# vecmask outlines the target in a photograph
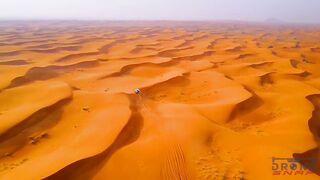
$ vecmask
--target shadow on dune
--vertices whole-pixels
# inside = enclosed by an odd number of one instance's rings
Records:
[[[71,102],[72,98],[67,98],[60,101],[50,106],[41,109],[33,114],[29,117],[24,120],[20,123],[10,129],[6,132],[0,136],[0,159],[7,156],[11,156],[22,147],[27,143],[35,145],[44,138],[50,138],[50,135],[46,133],[46,129],[47,130],[56,125],[61,118],[63,111],[64,106]]]
[[[14,65],[12,66],[17,65],[23,65],[30,64],[26,61],[24,60],[14,60],[10,61],[0,62],[0,65]]]
[[[29,70],[28,70],[26,74],[20,77],[18,77],[12,80],[10,85],[4,89],[6,89],[13,88],[36,81],[41,80],[46,80],[54,78],[59,76],[60,75],[64,74],[83,68],[91,68],[95,67],[99,65],[99,61],[95,60],[93,61],[86,61],[75,64],[63,66],[57,66],[55,65],[43,67],[34,67]]]
[[[306,97],[309,101],[313,104],[314,108],[312,115],[308,122],[309,128],[314,137],[315,140],[318,145],[319,146],[309,150],[302,153],[293,153],[292,157],[296,159],[307,158],[314,159],[316,164],[314,165],[316,166],[310,167],[310,166],[308,162],[301,162],[302,165],[312,172],[320,176],[320,152],[319,148],[320,142],[320,94],[313,94],[315,95],[310,95]]]
[[[244,87],[247,91],[251,93],[252,95],[251,97],[243,101],[236,105],[236,106],[231,113],[227,122],[231,122],[232,121],[238,117],[240,117],[250,113],[262,106],[264,103],[263,99],[257,95],[254,91],[247,87]]]
[[[142,115],[140,113],[140,107],[138,98],[130,96],[131,103],[130,108],[132,113],[130,118],[128,122],[111,145],[105,150],[101,153],[91,157],[77,161],[63,168],[54,174],[44,179],[47,180],[66,179],[72,179],[83,180],[90,179],[106,164],[113,154],[117,152],[117,151],[125,146],[130,144],[134,142],[139,138],[141,130],[144,124]]]
[[[319,176],[320,176],[320,170],[319,157],[318,157],[320,152],[318,148],[314,148],[302,153],[293,153],[293,158],[295,159],[302,165],[307,169],[316,174]],[[310,166],[310,161],[301,161],[301,159],[314,159],[316,163],[315,166]]]

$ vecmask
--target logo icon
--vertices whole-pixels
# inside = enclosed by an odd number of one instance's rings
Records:
[[[316,159],[311,157],[305,158],[286,158],[272,157],[272,171],[273,175],[278,176],[282,175],[285,176],[289,176],[296,175],[294,176],[300,175],[304,175],[313,174],[313,172],[312,172],[316,167]]]

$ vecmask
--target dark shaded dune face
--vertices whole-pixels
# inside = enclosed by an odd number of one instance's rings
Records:
[[[56,45],[54,44],[43,44],[39,45],[30,46],[27,48],[34,49],[45,49],[52,48]]]
[[[308,122],[308,125],[311,132],[318,145],[319,146],[301,153],[293,153],[293,155],[292,156],[298,160],[303,159],[311,159],[313,162],[311,168],[310,165],[311,163],[308,161],[302,161],[301,163],[311,171],[316,174],[320,176],[320,161],[319,156],[320,128],[320,123],[319,119],[320,115],[320,95],[318,94],[314,94],[307,97],[307,98],[312,104],[314,108],[312,115]]]
[[[196,60],[210,58],[210,56],[211,56],[216,52],[212,51],[206,51],[198,55],[189,56],[183,57],[183,58],[191,60]]]
[[[237,59],[243,59],[248,57],[252,57],[254,55],[252,54],[240,54]]]
[[[176,54],[184,50],[192,49],[194,47],[186,47],[184,48],[183,48],[179,49],[181,48],[166,50],[158,53],[158,55],[161,57],[172,57],[176,56]]]
[[[229,122],[235,119],[244,115],[248,114],[258,108],[264,103],[262,98],[259,97],[255,94],[253,94],[250,98],[240,103],[235,107],[230,115],[228,122]],[[265,118],[260,118],[260,120],[263,120],[267,118]],[[260,122],[256,122],[254,123],[258,123]]]
[[[180,89],[181,91],[189,85],[190,82],[188,78],[186,77],[175,77],[177,78],[173,78],[166,81],[147,88],[144,88],[143,91],[145,92],[144,96],[148,99],[150,99],[156,101],[161,101],[172,97],[174,98],[181,97],[183,97],[177,94],[174,96],[169,96],[169,97],[165,94],[169,94],[170,91],[174,91],[171,89]],[[180,94],[183,94],[183,92],[180,92]]]
[[[125,43],[129,41],[130,40],[117,40],[100,48],[99,51],[101,53],[108,53],[110,48],[118,44]]]
[[[28,51],[31,51],[41,53],[56,53],[62,51],[77,51],[82,47],[78,46],[70,46],[68,47],[59,47],[51,49],[42,50],[32,49]]]
[[[8,61],[0,62],[0,65],[25,65],[29,64],[27,61],[23,60],[11,60],[13,61]]]
[[[299,161],[297,165],[305,165],[306,169],[314,173],[301,176],[294,176],[296,180],[319,179],[320,171],[320,120],[320,70],[320,26],[285,26],[243,23],[193,22],[61,22],[57,21],[47,22],[41,21],[31,23],[0,23],[0,179],[103,179],[120,180],[124,179],[155,180],[195,179],[200,180],[223,179],[274,179],[272,168],[272,157],[300,159],[305,158],[314,159],[318,165],[313,168],[307,167],[308,162]],[[277,176],[281,179],[290,179],[292,176]]]
[[[88,61],[86,62],[81,62],[76,64],[63,66],[56,66],[38,67],[34,67],[32,68],[23,76],[13,79],[11,83],[7,88],[11,88],[23,85],[34,81],[38,81],[40,80],[42,81],[57,77],[60,75],[74,71],[81,68],[92,68],[96,66],[98,66],[99,62],[97,61]]]
[[[262,62],[260,63],[248,65],[251,67],[256,69],[260,69],[265,70],[272,69],[272,64],[273,66],[274,62]]]
[[[8,52],[4,52],[0,53],[0,56],[17,56],[23,54],[25,51],[25,53],[29,52],[42,53],[58,53],[62,51],[77,51],[81,48],[78,46],[72,46],[68,47],[60,47],[49,49],[29,49],[17,51]]]
[[[272,74],[274,73],[267,73],[267,74],[260,76],[260,85],[263,86],[267,85],[268,84],[273,84],[274,80],[273,82]]]
[[[290,62],[292,66],[292,67],[297,68],[297,67],[300,62],[296,60],[292,59],[291,58]]]
[[[64,105],[68,103],[72,99],[66,99],[60,101],[53,105],[44,108],[36,112],[22,122],[22,123],[18,124],[0,136],[0,146],[2,147],[0,153],[0,158],[10,157],[12,155],[16,152],[22,147],[28,144],[36,145],[37,143],[41,143],[42,140],[49,138],[49,136],[46,132],[46,130],[53,126],[58,122],[61,117]]]
[[[135,96],[129,96],[131,104],[130,107],[132,113],[128,122],[119,134],[111,146],[101,153],[89,158],[80,160],[62,169],[56,173],[46,178],[46,180],[63,179],[89,179],[93,177],[102,167],[106,163],[107,163],[110,158],[115,152],[129,144],[134,142],[139,138],[140,132],[143,126],[144,121],[140,111],[139,99]],[[79,171],[84,172],[79,175]]]
[[[306,98],[312,103],[313,107],[314,105],[314,109],[312,115],[312,116],[309,120],[308,124],[311,131],[315,139],[319,142],[320,134],[320,124],[319,120],[320,114],[320,95],[311,95]]]
[[[15,51],[11,52],[2,52],[1,51],[0,56],[15,56],[20,54],[20,52],[18,51]]]
[[[242,53],[241,52],[242,47],[241,46],[237,46],[226,50],[228,52]]]
[[[71,54],[56,60],[56,62],[60,62],[69,61],[67,60],[75,59],[88,56],[94,55],[98,55],[98,53],[96,52],[89,52],[87,53]]]
[[[318,47],[316,48],[311,48],[311,51],[316,53],[320,53],[320,48]]]
[[[155,68],[161,67],[165,70],[166,67],[171,67],[179,63],[179,60],[175,59],[171,59],[173,60],[167,61],[169,62],[157,63],[158,64],[149,62],[134,64],[130,64],[123,67],[117,72],[104,76],[98,79],[100,80],[113,77],[119,77],[123,76],[128,75],[133,72],[137,72],[135,71],[138,70],[138,72],[141,72],[142,70],[142,74],[140,73],[137,73],[142,76],[146,76],[144,74],[146,69],[151,69],[151,70]],[[159,74],[156,70],[153,74],[152,71],[151,74],[156,75],[162,74],[160,70]],[[139,69],[144,68],[141,70]],[[148,77],[147,75],[146,77]]]

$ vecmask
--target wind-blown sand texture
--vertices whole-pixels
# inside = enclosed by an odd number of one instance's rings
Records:
[[[304,176],[272,176],[271,157],[312,157],[317,158],[320,154],[318,150],[320,139],[320,28],[315,26],[290,26],[236,23],[108,22],[4,22],[0,24],[0,179],[24,180],[43,179],[54,179],[161,180],[260,179],[320,179],[315,173]],[[141,88],[141,95],[134,94],[134,88]]]

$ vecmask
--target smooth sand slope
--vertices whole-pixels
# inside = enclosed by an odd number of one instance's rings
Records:
[[[0,179],[30,180],[39,179],[168,180],[176,180],[247,179],[251,180],[286,179],[319,179],[320,171],[320,154],[318,149],[320,141],[320,27],[312,26],[288,26],[255,24],[225,23],[109,22],[1,22],[0,30]],[[313,174],[301,175],[273,175],[272,166],[272,157],[295,158],[314,158],[317,162],[317,169],[312,169]],[[134,94],[134,88],[140,88],[141,95]]]

